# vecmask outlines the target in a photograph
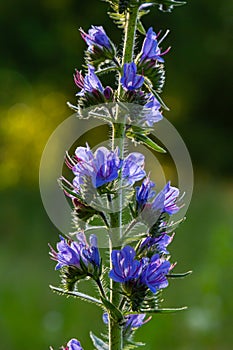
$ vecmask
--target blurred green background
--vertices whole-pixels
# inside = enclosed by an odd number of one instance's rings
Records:
[[[35,2],[27,0],[9,0],[0,3],[1,32],[0,79],[1,103],[0,110],[1,174],[0,189],[1,193],[0,288],[0,350],[42,350],[53,344],[55,350],[73,336],[78,337],[86,350],[93,349],[87,335],[90,329],[98,334],[103,330],[100,311],[94,306],[55,295],[49,290],[48,284],[59,285],[59,276],[54,270],[54,263],[49,260],[47,242],[54,244],[57,240],[57,230],[49,220],[40,199],[38,183],[38,171],[41,154],[49,136],[58,125],[72,113],[66,106],[67,99],[74,103],[76,90],[72,78],[73,68],[81,68],[83,61],[82,57],[85,46],[78,32],[79,26],[87,30],[91,24],[104,26],[109,36],[120,46],[121,33],[111,22],[106,14],[108,5],[98,0],[81,1],[75,0],[43,0]],[[233,222],[232,139],[232,73],[232,15],[233,5],[231,0],[217,0],[207,1],[195,0],[169,14],[160,13],[156,8],[143,21],[147,27],[152,25],[156,31],[169,28],[171,32],[166,41],[167,46],[172,45],[172,50],[166,58],[167,70],[167,81],[163,96],[172,111],[164,114],[179,131],[191,153],[195,175],[195,185],[193,199],[187,214],[187,220],[177,231],[176,237],[170,249],[174,260],[178,262],[177,271],[194,270],[193,275],[183,280],[174,281],[164,294],[165,298],[164,307],[189,305],[189,310],[180,314],[156,316],[138,332],[137,339],[148,342],[146,349],[181,350],[231,350],[233,342],[232,323],[233,304],[232,293],[233,286],[232,273]]]

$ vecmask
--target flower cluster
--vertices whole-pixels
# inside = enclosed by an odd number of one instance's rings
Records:
[[[97,245],[97,237],[93,234],[89,237],[90,245],[87,243],[85,234],[82,232],[78,232],[76,236],[77,241],[72,241],[64,239],[62,236],[60,237],[61,241],[57,245],[57,252],[50,246],[51,252],[50,251],[51,258],[57,262],[55,269],[58,270],[64,267],[71,267],[73,270],[73,275],[79,279],[86,278],[84,277],[91,276],[94,278],[98,278],[101,273],[101,260],[99,252]]]
[[[146,253],[147,256],[151,254],[153,255],[155,251],[156,251],[161,254],[169,254],[169,250],[168,252],[167,247],[172,241],[174,236],[174,233],[171,237],[170,235],[166,234],[166,232],[163,232],[158,235],[154,237],[153,236],[149,236],[143,239],[141,243],[140,244],[138,251],[138,255]]]
[[[109,272],[109,277],[116,281],[124,284],[126,290],[131,292],[133,290],[139,289],[143,286],[148,287],[154,294],[160,289],[167,287],[168,283],[166,276],[172,267],[169,261],[162,258],[157,254],[153,255],[151,259],[143,258],[139,261],[140,260],[135,259],[136,253],[133,247],[129,246],[126,246],[120,250],[113,250],[111,258],[112,258],[113,269]]]
[[[118,178],[120,172],[125,186],[132,186],[135,182],[140,180],[145,176],[144,165],[144,156],[138,152],[131,153],[125,158],[122,160],[119,156],[119,151],[117,147],[115,151],[111,151],[104,147],[100,147],[93,153],[88,145],[85,147],[78,147],[75,152],[75,155],[72,159],[68,156],[66,163],[72,171],[75,176],[73,183],[74,190],[78,192],[80,191],[80,187],[89,179],[94,189],[95,188],[99,188],[112,182]]]
[[[103,87],[101,82],[95,73],[95,68],[91,65],[89,63],[88,67],[88,71],[87,76],[83,77],[81,72],[77,70],[76,71],[74,75],[74,80],[76,85],[81,91],[76,94],[76,96],[81,97],[85,97],[84,101],[86,106],[93,104],[99,103],[110,102],[111,100],[112,94],[112,90],[111,88],[107,86],[106,88]]]
[[[143,220],[147,222],[149,219],[150,224],[155,223],[162,213],[166,213],[172,215],[178,212],[180,208],[177,204],[178,198],[180,193],[179,189],[170,185],[170,181],[166,184],[162,190],[156,195],[156,192],[152,189],[155,185],[154,182],[150,181],[148,177],[142,182],[141,187],[136,187],[136,207],[137,213],[140,213]]]
[[[154,33],[152,26],[148,31],[137,59],[134,61],[125,63],[120,70],[120,64],[116,58],[116,49],[108,36],[102,26],[92,26],[86,34],[81,28],[81,35],[88,46],[87,52],[87,72],[84,77],[81,72],[77,70],[74,75],[74,80],[76,85],[80,90],[76,95],[79,100],[79,106],[86,107],[100,103],[115,102],[119,100],[123,102],[131,102],[145,106],[143,116],[138,115],[138,120],[133,121],[145,127],[152,127],[157,122],[162,119],[161,108],[161,104],[155,95],[150,91],[146,92],[142,90],[146,79],[150,78],[151,72],[151,67],[156,71],[157,64],[163,63],[164,59],[161,57],[169,51],[169,49],[162,53],[157,40],[158,36]],[[103,87],[102,83],[98,76],[99,71],[99,62],[109,59],[112,63],[108,69],[113,70],[120,71],[121,75],[120,82],[124,92],[118,99],[110,86]],[[140,74],[136,73],[139,68]]]
[[[145,320],[146,314],[133,314],[129,315],[125,315],[123,325],[124,329],[124,333],[130,333],[141,327],[143,325],[150,321],[151,317],[150,317]],[[109,317],[107,313],[104,313],[103,316],[103,320],[106,325],[108,325],[109,321]]]

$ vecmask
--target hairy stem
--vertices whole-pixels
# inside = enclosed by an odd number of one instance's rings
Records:
[[[126,15],[126,21],[123,52],[122,63],[122,70],[125,63],[129,63],[133,60],[136,28],[137,24],[138,5],[129,10]],[[111,215],[111,228],[112,228],[110,244],[109,248],[110,252],[110,269],[112,269],[111,255],[112,249],[118,249],[122,248],[118,246],[122,236],[122,195],[121,190],[119,190],[118,197],[118,204],[119,212],[113,213]],[[123,160],[124,154],[124,146],[126,123],[125,118],[118,112],[116,122],[113,126],[112,147],[114,150],[118,145],[119,151],[119,155]],[[109,350],[123,350],[122,327],[118,323],[110,317],[109,326]],[[120,291],[120,285],[112,280],[110,280],[110,300],[115,306],[119,307],[122,303],[122,297]],[[120,75],[119,78],[118,99],[123,92],[120,82]]]
[[[138,7],[136,4],[134,8],[133,6],[129,12],[127,12],[125,32],[123,55],[122,63],[128,63],[132,61],[133,59],[135,40],[137,23]]]

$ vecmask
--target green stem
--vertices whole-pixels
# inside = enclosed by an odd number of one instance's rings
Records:
[[[124,41],[123,56],[122,63],[130,63],[133,59],[135,40],[137,24],[138,6],[136,5],[136,6],[131,8],[130,12],[127,12],[126,16],[126,20],[125,35]]]
[[[138,5],[129,10],[126,15],[126,23],[124,37],[124,42],[122,62],[122,69],[124,64],[132,62],[134,54],[135,37],[137,24]],[[111,235],[112,239],[110,239],[109,247],[110,255],[110,269],[112,269],[111,255],[113,248],[118,249],[122,248],[118,246],[122,236],[122,211],[120,210],[119,212],[111,214],[111,226],[112,230]],[[112,147],[114,150],[118,145],[119,151],[119,155],[122,159],[124,155],[124,143],[125,137],[126,121],[119,116],[120,112],[117,116],[116,122],[113,126]],[[118,323],[110,317],[109,328],[109,350],[123,350],[122,327]],[[110,279],[110,301],[117,307],[122,304],[122,296],[120,292],[120,284]],[[119,78],[118,99],[123,92],[120,82],[120,76]],[[122,195],[120,192],[118,195],[119,204],[119,208],[121,208],[122,199]]]

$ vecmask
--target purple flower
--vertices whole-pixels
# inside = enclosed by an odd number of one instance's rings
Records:
[[[170,180],[158,194],[155,198],[155,191],[152,190],[154,183],[150,181],[146,178],[140,187],[136,187],[136,198],[137,208],[142,212],[142,216],[144,220],[151,224],[151,222],[153,219],[158,219],[161,213],[166,213],[172,215],[178,212],[180,208],[176,203],[180,192],[178,188],[170,186]],[[153,199],[150,201],[151,197]]]
[[[140,283],[145,285],[154,293],[158,292],[157,291],[157,290],[162,289],[168,286],[168,282],[166,276],[171,268],[171,265],[169,261],[165,260],[162,258],[160,258],[159,254],[154,254],[156,255],[153,255],[149,263],[145,265],[142,272],[140,276]]]
[[[103,147],[98,148],[94,155],[87,144],[87,147],[78,147],[75,152],[75,155],[77,162],[72,168],[72,170],[75,176],[73,183],[75,188],[79,188],[83,184],[85,177],[91,177],[93,187],[97,188],[116,179],[118,176],[118,172],[121,167],[122,163],[118,156],[118,150],[114,151],[109,151],[107,148]]]
[[[167,246],[172,242],[174,235],[170,236],[165,233],[161,233],[158,237],[152,237],[150,236],[145,238],[142,242],[139,249],[142,252],[146,250],[146,251],[150,251],[154,252],[156,251],[160,254],[169,254],[168,249],[167,251]]]
[[[87,93],[95,94],[98,93],[104,93],[104,89],[99,79],[95,73],[95,70],[93,66],[89,65],[88,66],[88,73],[84,78],[78,70],[76,70],[76,74],[74,76],[74,80],[77,86],[82,89],[79,93],[75,94],[78,96],[84,96],[86,92]]]
[[[144,81],[144,77],[141,75],[137,75],[137,68],[135,63],[133,62],[129,63],[125,63],[123,69],[123,75],[121,79],[121,83],[124,89],[130,91],[138,89],[143,85]]]
[[[63,267],[64,266],[74,266],[80,269],[80,253],[81,248],[80,246],[77,242],[73,242],[69,245],[66,240],[61,236],[60,237],[61,241],[57,244],[57,248],[58,252],[57,252],[50,247],[52,249],[51,250],[50,254],[53,260],[57,261],[57,264],[55,268],[57,270]]]
[[[147,320],[144,320],[146,316],[146,314],[131,314],[133,315],[129,315],[125,316],[125,319],[124,330],[128,332],[128,331],[132,331],[140,327],[144,324],[148,322],[151,318],[150,316]],[[103,316],[103,322],[108,325],[109,321],[109,317],[107,313],[104,313]]]
[[[172,267],[169,261],[165,260],[164,258],[160,258],[160,254],[154,254],[151,259],[147,258],[143,258],[139,261],[134,258],[136,254],[134,249],[130,246],[126,246],[120,250],[113,250],[111,258],[112,258],[112,265],[113,267],[108,276],[113,279],[115,282],[119,282],[124,284],[128,294],[136,296],[138,291],[140,293],[145,293],[148,287],[154,294],[158,290],[164,288],[168,286],[168,282],[166,276]]]
[[[166,212],[170,215],[174,214],[178,212],[180,208],[176,204],[177,198],[179,195],[179,189],[175,187],[170,186],[170,180],[165,186],[162,191],[161,190],[152,203],[152,209],[156,211]]]
[[[146,179],[144,179],[140,187],[138,186],[134,189],[136,189],[136,195],[137,209],[141,211],[144,207],[145,205],[148,201],[148,199],[152,198],[155,194],[156,193],[152,190],[151,190],[155,185],[155,183],[151,181],[150,180],[148,176]]]
[[[74,338],[70,340],[67,344],[67,345],[64,350],[83,350],[83,347],[82,349],[80,342],[76,339]]]
[[[140,60],[141,63],[145,61],[151,61],[151,60],[155,61],[164,62],[164,60],[161,56],[165,54],[166,52],[165,53],[161,53],[161,51],[159,47],[158,48],[157,36],[152,27],[151,26],[147,32],[146,37],[144,40],[142,48],[142,52]]]
[[[94,51],[94,47],[96,46],[102,50],[105,49],[110,50],[112,49],[112,45],[110,40],[106,34],[106,33],[102,26],[93,26],[89,29],[88,34],[86,33],[81,29],[80,30],[82,38],[84,39],[88,46],[88,51]]]
[[[163,117],[160,111],[161,106],[159,102],[156,98],[152,93],[151,93],[147,95],[148,99],[148,101],[144,106],[144,111],[146,108],[146,111],[145,120],[148,126],[152,128],[153,124],[161,120]]]
[[[131,153],[124,159],[122,167],[122,176],[125,181],[129,186],[134,184],[135,182],[140,180],[145,177],[146,173],[144,169],[143,170],[144,164],[144,155],[141,155],[143,154],[136,152],[132,152],[134,153]]]
[[[131,315],[125,316],[126,321],[125,328],[129,328],[130,330],[134,330],[140,327],[144,324],[148,322],[151,318],[150,316],[147,320],[144,320],[146,316],[146,314],[133,314]]]
[[[123,161],[119,157],[119,150],[111,151],[104,147],[98,148],[93,154],[88,145],[85,147],[78,147],[75,152],[75,160],[69,157],[66,162],[69,168],[71,168],[75,176],[73,183],[74,190],[78,192],[81,185],[85,182],[85,178],[88,177],[91,179],[93,187],[98,188],[118,178],[119,170],[122,169],[122,176],[125,185],[131,186],[137,181],[142,179],[146,174],[143,168],[144,164],[144,156],[141,154],[136,152],[130,153]]]
[[[113,279],[114,281],[124,283],[138,278],[141,272],[142,268],[142,263],[137,260],[135,260],[135,256],[136,254],[134,249],[130,246],[125,246],[123,249],[119,250],[113,250],[112,253],[111,257],[112,261],[112,269],[109,274],[109,277]]]
[[[87,267],[89,263],[93,265],[94,266],[100,267],[101,261],[97,243],[97,239],[96,235],[92,234],[89,239],[90,245],[90,246],[87,244],[86,239],[84,234],[83,233],[83,237],[85,240],[85,245],[81,251],[82,255],[81,254],[82,260]]]
[[[88,245],[85,235],[82,231],[76,234],[77,241],[69,241],[65,240],[62,236],[60,236],[61,242],[57,243],[57,247],[58,253],[50,246],[51,251],[50,254],[53,260],[57,261],[57,264],[55,268],[57,270],[65,266],[71,266],[76,268],[81,271],[83,270],[83,266],[85,266],[87,272],[91,272],[97,267],[99,269],[101,262],[99,251],[97,245],[97,239],[95,235],[91,235],[89,239],[91,245]]]

